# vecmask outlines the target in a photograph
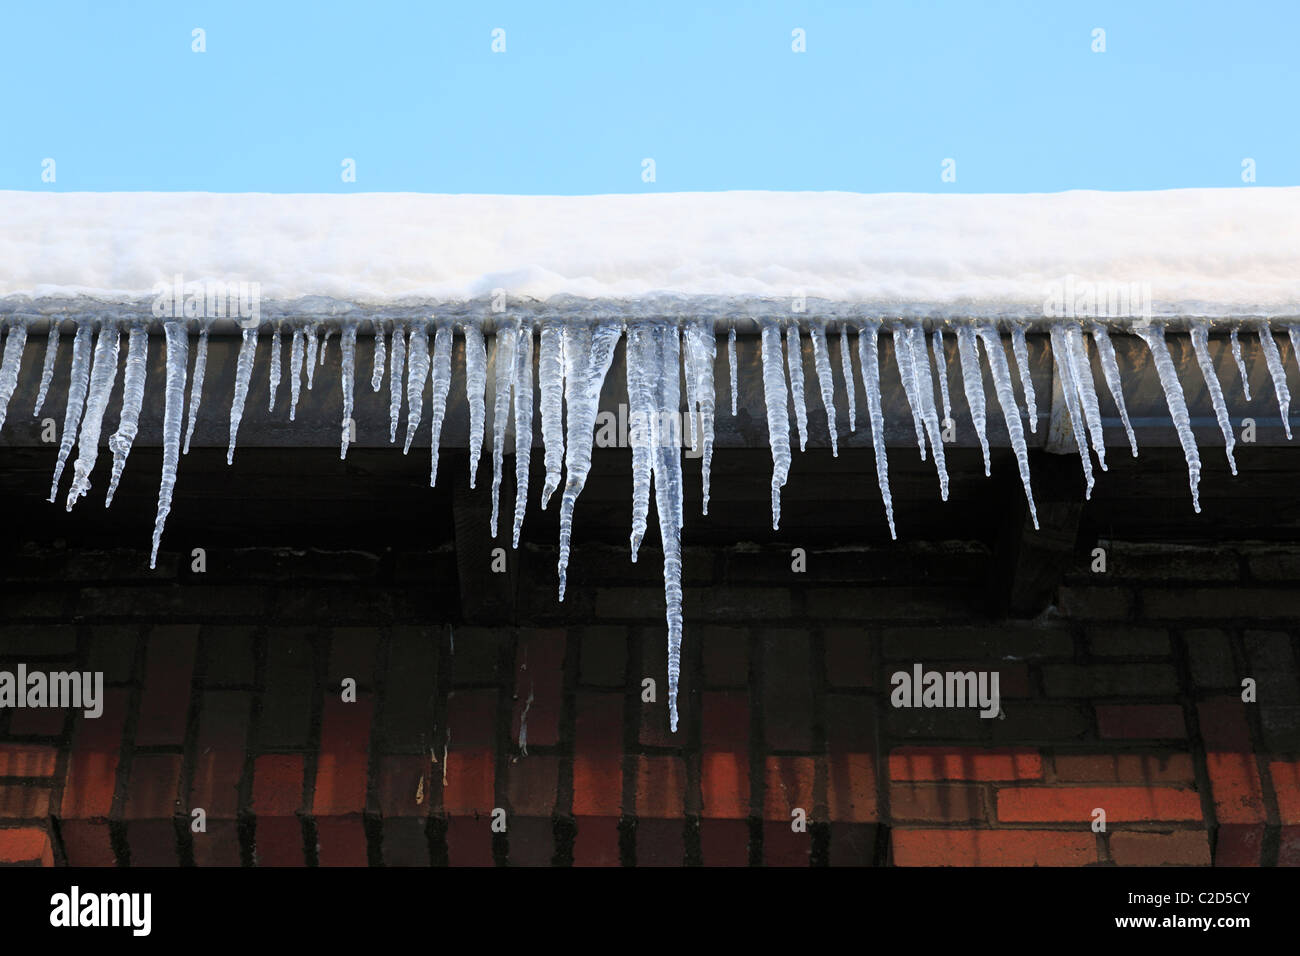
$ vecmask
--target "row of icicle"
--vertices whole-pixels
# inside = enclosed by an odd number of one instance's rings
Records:
[[[708,514],[710,467],[713,447],[716,343],[713,318],[569,321],[516,318],[497,322],[493,400],[493,464],[491,534],[496,537],[505,437],[514,411],[516,489],[512,542],[517,549],[526,508],[533,432],[535,347],[545,468],[541,508],[561,486],[558,586],[563,601],[574,509],[590,470],[600,393],[620,338],[627,333],[627,386],[633,458],[632,561],[646,531],[652,484],[663,550],[668,632],[670,726],[675,732],[682,624],[681,539],[683,504],[680,427],[689,427],[691,448],[702,456],[703,512]],[[87,494],[117,373],[123,332],[127,351],[118,428],[106,442],[113,460],[104,504],[110,506],[136,435],[145,388],[148,336],[145,320],[78,319],[61,438],[49,500],[56,501],[63,472],[76,444],[66,508]],[[380,392],[387,369],[390,386],[390,442],[396,443],[403,402],[408,407],[403,452],[408,453],[423,417],[426,382],[431,382],[431,487],[436,483],[440,438],[450,386],[454,327],[463,336],[470,429],[470,487],[474,487],[486,425],[487,344],[479,324],[396,320],[391,333],[375,319],[371,389]],[[1011,328],[1011,346],[1025,408],[1020,408],[1001,334],[992,321],[954,325],[962,385],[988,476],[990,469],[981,350],[991,373],[1035,528],[1037,524],[1022,415],[1034,432],[1038,417],[1023,324]],[[1093,488],[1092,454],[1106,470],[1100,409],[1085,338],[1088,332],[1135,457],[1138,448],[1126,408],[1115,350],[1104,325],[1065,320],[1050,327],[1050,340],[1084,473],[1087,497]],[[919,322],[887,322],[922,461],[931,453],[943,500],[949,495],[942,434],[952,415],[942,327],[927,335]],[[761,322],[762,381],[772,460],[772,526],[779,528],[780,496],[791,466],[789,406],[793,402],[800,451],[807,446],[807,414],[800,325],[772,319]],[[202,398],[211,321],[201,321],[184,420],[189,338],[185,319],[165,321],[166,359],[163,463],[150,560],[153,569],[171,502],[180,455],[188,453]],[[270,337],[269,410],[273,410],[281,381],[283,333],[289,331],[289,420],[294,419],[303,384],[310,390],[334,329],[311,322],[274,324]],[[886,521],[895,538],[880,388],[879,320],[857,324],[857,349]],[[1133,328],[1149,347],[1185,457],[1195,511],[1201,466],[1185,400],[1160,324],[1139,323]],[[1208,323],[1195,320],[1189,335],[1223,435],[1230,470],[1236,475],[1233,434],[1221,386],[1208,353]],[[256,326],[243,329],[230,412],[227,462],[231,464],[260,340]],[[813,323],[808,331],[833,454],[838,454],[834,379],[825,324]],[[340,458],[354,439],[353,411],[358,321],[346,321],[340,331],[343,407]],[[0,359],[0,427],[17,384],[28,325],[13,320]],[[1278,349],[1266,322],[1255,325],[1288,438],[1290,398]],[[839,324],[841,372],[850,431],[856,431],[856,393],[849,323]],[[39,415],[49,389],[62,335],[58,321],[51,321],[33,415]],[[736,333],[733,326],[727,337],[732,416],[737,413]],[[1237,327],[1230,337],[1246,400],[1251,399]],[[1291,343],[1300,356],[1300,327],[1288,326]],[[681,415],[680,380],[685,377],[687,414]]]

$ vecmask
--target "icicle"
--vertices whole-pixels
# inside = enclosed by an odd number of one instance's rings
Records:
[[[183,454],[188,454],[191,440],[196,424],[201,401],[205,376],[208,340],[212,319],[202,320],[197,346],[193,374],[190,387],[188,420],[183,447]]]
[[[1134,432],[1128,414],[1122,388],[1122,380],[1114,347],[1106,329],[1100,324],[1092,323],[1090,329],[1096,346],[1106,382],[1120,415],[1130,444],[1132,456],[1138,457],[1138,449]]]
[[[385,372],[386,351],[384,322],[383,318],[374,318],[372,322],[374,337],[373,359],[371,384],[373,392],[380,392]],[[393,378],[400,383],[402,377],[396,366],[396,355],[399,331],[396,321],[394,327],[394,361]],[[395,441],[395,438],[389,440]]]
[[[1012,327],[1013,351],[1022,388],[1025,399],[1029,429],[1031,433],[1036,432],[1037,416],[1036,398],[1029,365],[1025,326],[1017,324]]]
[[[1038,530],[1039,524],[1031,484],[1026,440],[1005,351],[1001,338],[996,328],[990,323],[979,327],[977,331],[987,357],[999,402],[1017,463],[1034,528]]]
[[[686,405],[687,433],[689,437],[689,448],[693,454],[699,451],[696,417],[696,411],[698,400],[696,396],[697,378],[696,356],[687,340],[687,330],[681,327],[680,334],[679,349],[682,359],[681,377],[685,379],[686,393]]]
[[[1054,325],[1050,331],[1052,353],[1060,378],[1060,385],[1069,415],[1085,478],[1085,499],[1089,499],[1094,485],[1091,457],[1088,447],[1078,396],[1078,389],[1073,376],[1072,365],[1067,358],[1069,348],[1061,328]]]
[[[64,419],[59,449],[49,499],[51,503],[56,501],[61,476],[72,448],[76,441],[89,383],[93,328],[93,321],[86,319],[78,320],[74,341]]]
[[[524,319],[520,325],[515,352],[516,359],[514,416],[515,420],[515,439],[516,497],[511,546],[517,550],[526,509],[533,434],[534,402],[533,360],[534,348],[532,319]]]
[[[514,378],[517,369],[515,355],[518,333],[518,322],[512,318],[498,322],[494,348],[495,378],[494,383],[492,462],[493,466],[490,532],[492,538],[497,537],[500,488],[502,480],[505,438],[509,426]]]
[[[26,343],[28,330],[25,322],[16,320],[10,327],[5,343],[2,360],[0,360],[0,428],[6,419],[8,405],[16,388],[22,355]]]
[[[1135,326],[1134,331],[1143,338],[1151,351],[1156,369],[1166,398],[1166,402],[1186,458],[1194,511],[1200,513],[1198,488],[1201,469],[1199,454],[1190,423],[1190,418],[1183,391],[1167,347],[1163,328],[1159,325]]]
[[[162,533],[171,505],[179,458],[180,437],[184,403],[188,340],[184,320],[170,319],[164,325],[166,341],[166,368],[165,405],[163,429],[163,463],[150,559],[150,568],[155,569]]]
[[[428,323],[422,319],[413,323],[409,335],[406,388],[408,409],[407,426],[403,449],[403,455],[408,453],[421,420],[424,388],[430,374],[430,363]]]
[[[565,401],[567,413],[566,481],[561,502],[559,556],[559,600],[564,599],[574,508],[589,473],[594,439],[594,425],[602,386],[611,364],[615,347],[622,334],[622,322],[604,319],[593,326],[584,322],[576,322],[564,328],[565,386]]]
[[[879,485],[891,538],[896,540],[896,534],[888,476],[887,450],[885,443],[885,430],[882,409],[878,352],[878,337],[879,323],[869,322],[858,333],[859,363],[869,415]]]
[[[325,326],[321,342],[319,356],[319,364],[323,367],[325,363],[328,347],[329,340],[335,331],[332,327]]]
[[[934,385],[931,374],[924,329],[917,323],[902,332],[912,355],[916,389],[920,403],[920,411],[929,439],[940,484],[941,500],[947,501],[949,492],[949,482],[943,445],[942,429],[934,399]]]
[[[800,452],[806,450],[807,414],[799,327],[797,322],[791,322],[786,328],[787,356],[787,364],[789,369],[791,398],[793,402],[799,438]]]
[[[681,533],[683,524],[683,487],[681,461],[681,436],[677,434],[680,404],[679,378],[680,360],[680,341],[677,330],[672,325],[656,323],[651,333],[657,340],[658,363],[652,371],[653,411],[651,418],[651,445],[656,508],[663,551],[663,570],[666,604],[670,731],[675,733],[678,725],[677,701],[679,688],[681,644],[683,626]]]
[[[650,443],[650,419],[654,412],[652,405],[652,376],[659,373],[655,361],[655,341],[648,323],[634,322],[628,330],[626,356],[626,372],[628,399],[628,438],[632,456],[632,527],[630,537],[631,562],[636,563],[641,542],[647,529],[652,470],[653,466]]]
[[[51,316],[41,376],[36,400],[34,406],[33,417],[38,417],[43,407],[53,375],[54,367],[60,343],[60,322],[57,317]]]
[[[986,402],[983,387],[983,377],[978,355],[976,334],[974,328],[968,325],[961,325],[956,329],[959,357],[962,370],[964,392],[971,415],[973,424],[981,449],[983,457],[985,476],[989,476],[991,472],[990,452],[986,432]]]
[[[282,323],[278,321],[274,325],[271,338],[270,363],[268,382],[268,412],[274,411],[276,397],[282,374]]]
[[[296,408],[300,398],[302,377],[304,361],[304,330],[299,326],[294,326],[292,334],[290,368],[291,402],[289,419],[291,422],[295,420]]]
[[[406,352],[406,322],[394,320],[392,338],[390,380],[390,402],[389,406],[390,422],[390,443],[396,442],[403,397],[403,377],[405,372]]]
[[[540,338],[540,352],[538,362],[539,385],[541,393],[541,421],[546,475],[540,501],[544,511],[550,498],[561,482],[564,457],[564,432],[563,417],[564,383],[563,336],[561,322],[553,319],[546,319],[542,322]]]
[[[78,438],[78,454],[74,464],[74,472],[66,502],[66,510],[70,511],[77,500],[86,494],[90,486],[90,477],[97,459],[103,420],[116,379],[120,350],[120,328],[115,319],[104,318],[101,323],[96,342],[85,413]]]
[[[834,386],[824,324],[813,322],[810,332],[813,346],[814,362],[818,378],[823,404],[825,409],[833,457],[838,457],[836,409],[834,403]]]
[[[943,338],[943,331],[941,326],[936,325],[931,338],[932,348],[936,372],[939,383],[943,409],[943,424],[947,427],[948,423],[953,421],[952,416],[949,385],[948,380],[946,354]]]
[[[840,330],[840,352],[842,372],[845,384],[847,409],[850,433],[854,433],[856,429],[856,387],[850,347],[847,323],[841,323]]]
[[[738,405],[738,369],[736,332],[733,324],[728,333],[728,360],[730,380],[731,413],[733,417],[737,415]]]
[[[470,430],[469,443],[469,485],[472,490],[475,486],[477,469],[481,455],[485,429],[486,351],[483,333],[478,325],[471,322],[461,325],[465,341],[466,396],[469,407]]]
[[[232,464],[238,431],[242,418],[254,366],[258,335],[258,328],[254,325],[243,327],[240,347],[237,358],[235,383],[229,423],[229,437],[227,459],[228,465]]]
[[[775,320],[763,320],[761,331],[761,354],[765,404],[771,454],[773,460],[772,491],[772,528],[779,529],[781,489],[787,481],[791,460],[788,396],[785,373],[782,364],[780,327]]]
[[[321,327],[319,322],[311,322],[306,331],[306,353],[305,357],[306,385],[308,390],[312,390],[314,382],[314,372],[318,362],[318,352],[320,348],[320,343],[318,336]]]
[[[1203,319],[1193,321],[1190,330],[1191,339],[1198,363],[1206,384],[1220,429],[1225,439],[1225,453],[1233,475],[1237,475],[1237,469],[1233,454],[1235,440],[1221,385],[1208,350],[1208,323]]]
[[[1266,359],[1266,363],[1272,380],[1285,433],[1288,440],[1292,437],[1289,420],[1289,408],[1290,396],[1286,381],[1286,375],[1273,334],[1267,322],[1261,322],[1258,326],[1257,332]]]
[[[341,334],[341,378],[343,397],[343,412],[341,428],[340,460],[345,459],[350,442],[355,440],[356,435],[355,422],[353,416],[354,400],[357,323],[349,321],[345,324]]]
[[[138,430],[138,420],[143,400],[146,377],[148,338],[147,327],[135,323],[129,331],[127,356],[123,379],[123,398],[118,428],[110,438],[108,444],[113,456],[112,474],[106,494],[105,507],[110,507]]]
[[[707,516],[710,494],[711,463],[715,437],[715,420],[716,406],[714,376],[714,367],[716,359],[716,339],[712,318],[702,317],[691,320],[686,329],[689,352],[693,354],[694,377],[693,402],[689,410],[692,422],[696,420],[698,406],[700,441],[699,451],[702,464],[702,513]]]
[[[1102,471],[1106,471],[1105,450],[1099,403],[1094,384],[1091,366],[1079,323],[1065,324],[1063,337],[1067,347],[1066,359],[1071,365],[1071,369],[1083,412],[1083,418]]]
[[[430,487],[435,487],[439,460],[440,438],[451,381],[451,354],[454,346],[453,337],[453,326],[448,322],[435,322],[434,351],[431,370],[431,460]]]
[[[891,325],[891,333],[896,361],[904,391],[911,413],[922,462],[927,459],[926,442],[926,434],[920,409],[920,399],[916,384],[915,362],[908,337],[903,327],[901,323]]]
[[[1243,356],[1238,334],[1238,328],[1234,326],[1231,331],[1230,337],[1231,351],[1238,368],[1241,378],[1244,398],[1247,402],[1251,401],[1251,395],[1247,369]]]

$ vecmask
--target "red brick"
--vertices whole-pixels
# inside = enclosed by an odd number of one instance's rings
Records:
[[[49,787],[25,783],[0,784],[0,819],[32,819],[49,817],[51,794]]]
[[[178,862],[174,818],[180,810],[179,791],[183,760],[179,754],[138,754],[132,759],[124,816],[132,866],[177,866]]]
[[[575,866],[618,866],[620,862],[618,819],[614,817],[583,817],[576,821],[576,831],[573,850]]]
[[[748,696],[741,692],[706,692],[703,696],[702,719],[702,737],[708,748],[701,758],[702,815],[711,818],[743,819],[748,816],[750,804],[750,766],[748,756],[749,728],[749,711]]]
[[[512,816],[509,822],[508,837],[509,853],[508,858],[510,866],[527,867],[548,867],[552,864],[554,852],[553,843],[553,823],[549,816],[544,818]]]
[[[445,781],[442,786],[442,807],[447,813],[460,815],[467,814],[490,814],[495,805],[494,788],[495,774],[493,753],[489,750],[452,750],[447,753],[444,767]]]
[[[890,813],[893,820],[903,822],[970,822],[984,819],[985,815],[981,788],[961,785],[938,785],[903,783],[892,783],[890,789]]]
[[[1183,866],[1205,866],[1210,864],[1210,852],[1206,832],[1199,830],[1164,833],[1130,832],[1121,831],[1110,836],[1110,849],[1112,858],[1118,865],[1147,866],[1172,865]]]
[[[832,753],[828,759],[828,807],[831,821],[859,823],[874,822],[878,819],[875,764],[873,754],[855,753]]]
[[[527,709],[527,743],[531,746],[553,746],[559,741],[559,723],[562,706],[566,636],[563,630],[525,631],[518,644],[515,672],[515,699],[512,716],[511,742],[518,743],[523,715]]]
[[[4,741],[0,745],[0,777],[49,777],[55,773],[58,751],[55,747]]]
[[[575,816],[618,817],[621,811],[622,799],[622,732],[623,700],[620,694],[579,693],[577,697],[573,774],[573,812]]]
[[[1281,830],[1277,863],[1281,866],[1300,866],[1300,826],[1283,826]]]
[[[1117,738],[1124,739],[1140,738],[1159,739],[1186,738],[1186,729],[1182,708],[1177,705],[1147,704],[1129,705],[1097,705],[1098,732],[1102,738],[1111,739]]]
[[[331,817],[316,817],[319,866],[350,867],[364,867],[368,862],[366,836],[359,817],[350,815]]]
[[[54,866],[52,847],[48,832],[39,828],[25,827],[19,828],[0,829],[0,865],[35,864],[45,867]]]
[[[254,764],[254,778],[251,809],[256,816],[292,816],[301,808],[303,796],[304,757],[294,754],[270,754],[257,757]]]
[[[23,736],[56,737],[62,735],[66,722],[71,715],[68,711],[52,708],[22,708],[13,711],[9,731],[12,735]]]
[[[858,630],[834,629],[825,632],[826,671],[829,684],[834,687],[869,687],[874,685],[872,642],[866,632]]]
[[[763,863],[770,867],[807,867],[810,863],[811,838],[809,832],[794,832],[789,822],[782,823],[771,821],[763,823]]]
[[[428,754],[385,756],[379,759],[376,786],[379,811],[385,818],[424,817],[432,801],[434,785],[441,786],[441,767],[432,763]]]
[[[155,628],[149,637],[143,689],[135,739],[136,746],[180,746],[184,741],[197,646],[198,627],[193,626],[169,626]]]
[[[682,867],[685,861],[684,824],[683,819],[650,819],[642,817],[638,821],[636,829],[636,863],[638,867]]]
[[[878,827],[872,824],[848,823],[832,823],[830,828],[829,865],[833,867],[860,866],[870,866],[874,864],[875,850],[878,834]]]
[[[1103,754],[1069,755],[1057,754],[1053,760],[1057,779],[1068,782],[1123,783],[1193,783],[1196,778],[1190,754],[1180,752],[1164,754]]]
[[[906,746],[893,749],[890,754],[889,769],[890,779],[924,781],[959,780],[990,781],[1042,779],[1042,758],[1036,749],[1025,747],[991,748],[953,746]]]
[[[559,761],[557,757],[535,754],[525,757],[521,757],[509,766],[507,776],[511,815],[545,818],[549,819],[556,801],[556,790],[558,779]]]
[[[732,867],[748,866],[749,854],[748,846],[749,836],[749,826],[744,820],[718,819],[706,819],[701,821],[700,839],[702,861],[705,866]]]
[[[215,691],[203,694],[197,740],[193,785],[190,793],[189,808],[204,808],[209,821],[217,819],[233,820],[237,817],[239,788],[243,770],[245,751],[250,718],[251,695],[244,692]]]
[[[924,829],[895,828],[890,832],[894,865],[902,866],[1080,866],[1097,862],[1095,838],[1091,832],[1034,830]]]
[[[685,812],[684,806],[686,778],[684,761],[677,757],[651,757],[643,756],[638,758],[637,767],[636,812],[639,819],[656,818],[681,819]]]
[[[447,699],[447,724],[451,734],[450,745],[453,749],[491,749],[495,742],[497,695],[496,690],[457,690]]]
[[[1269,765],[1270,774],[1276,793],[1280,822],[1285,825],[1300,825],[1300,759],[1273,759]]]
[[[1126,822],[1202,820],[1199,796],[1192,790],[1169,787],[1090,787],[1015,787],[999,788],[996,792],[997,818],[1004,822],[1076,822],[1082,825],[1091,823],[1093,808],[1105,809],[1108,824]]]
[[[447,820],[447,844],[449,865],[456,867],[489,867],[494,865],[492,853],[492,839],[490,814],[478,817],[452,817]]]
[[[365,810],[369,743],[374,704],[369,695],[362,693],[354,703],[343,702],[338,695],[326,694],[322,718],[321,741],[314,792],[313,812],[318,817],[361,813]]]
[[[771,821],[781,821],[787,824],[792,820],[791,812],[796,808],[802,808],[810,822],[814,811],[813,802],[814,760],[810,757],[781,757],[773,756],[766,759],[764,770],[765,789],[764,800],[764,818]]]
[[[709,626],[704,629],[700,637],[702,644],[704,672],[707,683],[711,686],[744,686],[748,683],[750,635],[746,629]]]
[[[71,866],[110,866],[116,863],[111,845],[107,819],[112,807],[128,701],[128,691],[117,688],[104,688],[104,712],[95,720],[78,715],[60,809],[61,830],[67,861]]]

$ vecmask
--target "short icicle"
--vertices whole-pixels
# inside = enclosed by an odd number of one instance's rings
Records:
[[[195,430],[204,385],[209,335],[212,319],[201,320],[193,370],[190,385],[188,418],[182,454],[188,454],[192,437]]]
[[[1091,365],[1087,352],[1080,325],[1074,321],[1064,326],[1064,338],[1067,348],[1066,358],[1070,364],[1085,422],[1100,469],[1106,472],[1105,450],[1098,397],[1095,388]]]
[[[964,392],[972,419],[974,429],[982,451],[985,476],[989,476],[991,472],[990,450],[987,437],[986,402],[983,385],[983,374],[980,366],[975,328],[962,324],[955,330],[962,373]]]
[[[385,372],[386,356],[386,334],[383,318],[377,317],[372,320],[374,337],[371,385],[373,392],[380,392]],[[398,331],[395,322],[394,333],[394,351],[397,347],[396,342]],[[402,376],[394,370],[394,375],[397,381],[401,381]]]
[[[932,348],[937,378],[939,383],[942,402],[943,420],[945,427],[952,421],[952,413],[948,378],[946,353],[942,326],[936,325],[931,337]]]
[[[1143,338],[1151,352],[1171,416],[1186,458],[1194,512],[1200,513],[1198,485],[1201,469],[1199,454],[1190,423],[1190,418],[1183,391],[1167,346],[1163,326],[1153,324],[1135,327],[1135,332]]]
[[[170,510],[180,454],[180,440],[185,391],[188,339],[184,320],[170,319],[165,322],[166,354],[165,406],[163,429],[163,460],[150,559],[150,569],[155,568],[165,522]]]
[[[518,549],[522,525],[526,512],[533,433],[534,407],[534,356],[533,323],[531,319],[526,318],[521,321],[518,331],[515,352],[516,369],[514,379],[515,461],[516,496],[512,534],[512,547]]]
[[[1130,445],[1132,457],[1138,457],[1138,447],[1127,409],[1122,387],[1122,379],[1113,343],[1106,329],[1100,323],[1091,323],[1090,329],[1098,354],[1108,388],[1119,412]]]
[[[1238,368],[1241,379],[1244,399],[1248,402],[1252,400],[1247,368],[1239,339],[1239,330],[1234,325],[1230,334],[1230,340],[1231,352]]]
[[[1272,331],[1267,321],[1258,323],[1257,332],[1265,357],[1266,362],[1274,388],[1285,435],[1289,441],[1292,436],[1289,420],[1289,410],[1290,394],[1286,382],[1286,375]]]
[[[906,329],[904,334],[913,357],[913,366],[916,379],[916,391],[920,402],[922,419],[931,445],[933,460],[940,483],[941,500],[948,501],[949,481],[943,444],[943,430],[934,398],[935,392],[924,330],[918,321]]]
[[[105,500],[105,507],[110,507],[138,431],[138,421],[143,401],[147,367],[148,331],[142,323],[133,323],[129,333],[127,356],[123,379],[123,398],[118,428],[110,438],[108,444],[113,456],[112,472]]]
[[[407,403],[408,407],[407,425],[403,448],[404,456],[409,451],[421,420],[423,408],[423,393],[430,374],[429,334],[427,321],[420,320],[412,323],[409,331],[406,380]]]
[[[273,411],[282,374],[282,323],[278,321],[274,324],[271,338],[270,361],[268,383],[268,413]]]
[[[305,331],[306,339],[305,369],[306,375],[306,386],[309,391],[313,390],[315,369],[318,363],[318,355],[320,347],[320,341],[318,337],[321,327],[320,322],[312,322]]]
[[[296,408],[300,398],[303,372],[305,347],[304,338],[304,331],[300,325],[295,325],[292,332],[290,363],[290,380],[291,400],[289,418],[291,422],[295,420]]]
[[[5,342],[3,357],[0,361],[0,427],[2,427],[7,415],[7,409],[17,384],[22,355],[28,336],[28,329],[25,321],[15,319],[10,326]]]
[[[773,462],[771,491],[772,528],[779,529],[781,490],[787,481],[791,460],[789,413],[788,409],[789,397],[787,390],[785,372],[782,366],[781,331],[777,320],[765,319],[761,327],[761,349],[762,373],[770,449]]]
[[[448,321],[435,321],[434,347],[431,368],[431,455],[430,488],[436,485],[439,460],[440,439],[451,382],[451,355],[454,345],[452,324]]]
[[[810,330],[810,336],[812,340],[815,367],[826,416],[833,457],[838,457],[837,426],[837,418],[834,400],[834,385],[830,362],[824,322],[813,321]]]
[[[97,460],[103,421],[116,379],[120,353],[121,328],[116,319],[102,318],[96,341],[87,400],[78,440],[78,454],[74,464],[73,476],[66,501],[66,510],[70,511],[77,500],[85,495],[90,487],[90,476]]]
[[[640,545],[647,529],[652,470],[650,418],[653,414],[652,401],[653,388],[651,378],[659,372],[655,364],[655,342],[649,322],[635,322],[628,328],[626,356],[626,384],[628,396],[628,439],[632,456],[632,525],[630,535],[630,556],[633,563],[637,561]]]
[[[790,393],[794,408],[799,440],[800,452],[806,451],[807,429],[807,413],[804,376],[802,358],[800,329],[797,321],[791,321],[786,329],[787,359],[790,381]]]
[[[1198,363],[1206,384],[1220,429],[1225,439],[1225,452],[1232,476],[1238,473],[1233,453],[1235,438],[1221,385],[1208,350],[1208,323],[1203,318],[1192,321],[1190,332],[1191,339]]]
[[[94,328],[93,319],[78,319],[73,346],[73,351],[61,438],[48,502],[56,502],[61,476],[76,440],[88,390]]]
[[[38,393],[34,404],[33,417],[39,417],[48,393],[60,344],[61,335],[59,318],[51,315]]]
[[[849,329],[847,321],[840,324],[840,348],[841,368],[845,385],[847,410],[850,433],[854,433],[856,429],[856,386],[852,360],[852,354],[849,339]]]
[[[391,355],[389,374],[390,378],[389,412],[390,426],[390,443],[396,443],[404,392],[405,363],[407,359],[406,322],[396,319],[393,324]]]
[[[1092,469],[1092,462],[1078,397],[1078,389],[1073,377],[1072,365],[1067,358],[1069,348],[1063,330],[1055,325],[1050,331],[1052,353],[1060,379],[1060,386],[1070,418],[1072,430],[1080,456],[1085,479],[1085,499],[1089,499],[1094,486],[1094,477]]]
[[[878,351],[879,322],[869,322],[858,332],[859,363],[869,415],[879,487],[881,494],[891,538],[897,540],[888,475],[887,449],[885,442],[885,430],[882,408]]]
[[[1017,463],[1034,529],[1040,528],[1032,491],[1026,440],[1005,351],[1000,334],[992,323],[979,325],[977,332],[988,360],[997,395]]]
[[[703,317],[690,320],[685,328],[688,352],[693,355],[693,376],[694,382],[692,402],[688,410],[693,423],[698,415],[699,445],[693,445],[694,452],[700,456],[702,469],[702,513],[707,516],[710,496],[711,465],[715,436],[715,403],[714,366],[716,358],[716,340],[712,318]]]
[[[916,384],[915,361],[910,344],[910,340],[902,323],[894,323],[890,328],[896,364],[900,374],[900,378],[912,417],[921,460],[927,460],[926,433],[921,412],[921,404]]]
[[[738,412],[738,370],[736,330],[734,324],[729,327],[727,348],[730,383],[731,414],[734,418]]]
[[[472,321],[461,324],[465,345],[466,396],[469,412],[470,427],[469,446],[469,488],[474,489],[485,433],[485,399],[487,372],[486,344],[481,327]]]
[[[229,439],[227,457],[227,465],[232,464],[236,445],[237,434],[241,422],[254,365],[258,335],[258,327],[254,324],[243,328],[236,366],[236,375],[229,422]]]
[[[340,374],[343,397],[343,406],[340,441],[340,460],[345,460],[350,443],[356,439],[355,421],[353,416],[354,404],[356,349],[358,327],[356,321],[349,321],[343,327],[340,338],[341,363]]]
[[[544,511],[551,496],[560,485],[563,477],[564,447],[564,429],[563,414],[564,392],[563,327],[561,319],[545,318],[541,323],[538,365],[540,400],[541,427],[544,449],[545,477],[539,504]]]
[[[515,355],[518,332],[518,321],[512,318],[498,321],[494,341],[494,380],[492,464],[493,468],[491,491],[492,498],[490,524],[490,536],[496,538],[498,527],[500,488],[502,484],[505,440],[509,425],[515,375],[517,370]]]
[[[1012,327],[1012,337],[1013,351],[1025,401],[1029,428],[1030,433],[1036,432],[1037,414],[1036,397],[1029,366],[1028,351],[1025,325],[1018,323]]]

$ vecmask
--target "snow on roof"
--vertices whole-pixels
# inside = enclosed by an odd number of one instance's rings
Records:
[[[563,197],[374,193],[370,194],[58,193],[0,191],[0,299],[83,296],[120,301],[149,299],[154,288],[180,274],[186,281],[259,282],[262,299],[287,301],[302,296],[323,296],[370,305],[467,300],[505,289],[508,296],[544,300],[559,296],[628,300],[662,292],[708,299],[805,296],[880,311],[1042,315],[1046,298],[1066,281],[1098,287],[1139,284],[1148,291],[1155,315],[1300,315],[1300,188],[1240,187],[1149,192],[1075,192],[1013,195],[862,194],[838,192],[727,192]]]

